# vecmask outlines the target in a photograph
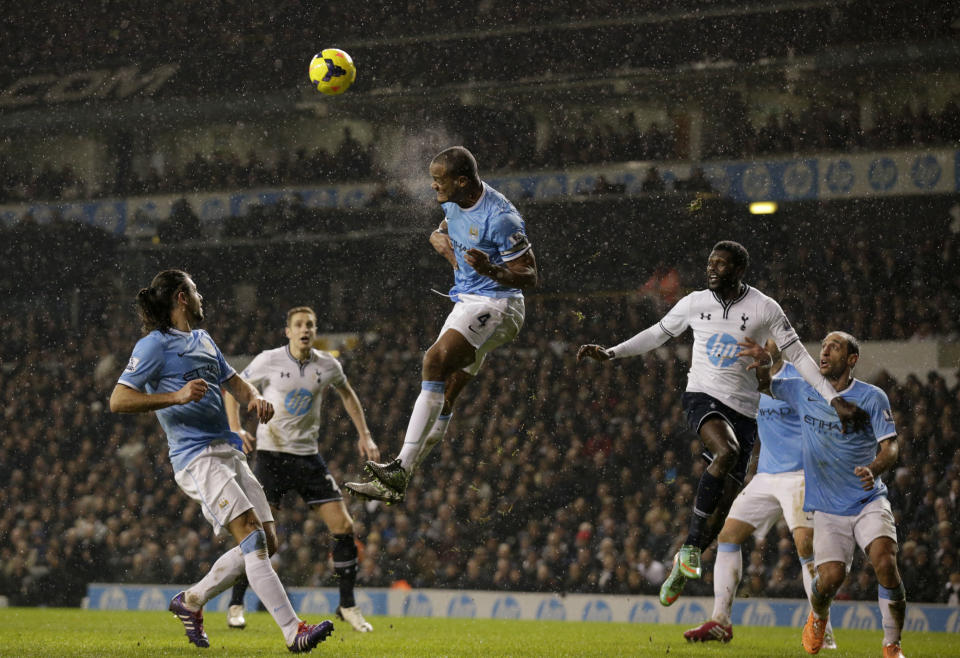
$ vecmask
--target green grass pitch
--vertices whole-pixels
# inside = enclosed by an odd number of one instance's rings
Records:
[[[374,633],[358,634],[336,620],[334,634],[316,649],[313,655],[364,656],[629,656],[633,655],[750,657],[755,656],[807,656],[800,644],[800,629],[735,627],[731,644],[687,645],[678,626],[616,623],[373,617]],[[154,656],[163,655],[246,656],[287,655],[280,632],[266,613],[250,613],[246,630],[227,630],[224,613],[207,614],[205,624],[212,648],[203,651],[188,644],[179,621],[167,612],[88,611],[77,609],[0,608],[0,656]],[[903,646],[906,656],[960,656],[960,637],[943,633],[906,633]],[[829,658],[880,656],[881,631],[839,630],[836,634],[840,650],[822,653]],[[317,616],[309,616],[308,621],[319,622]]]

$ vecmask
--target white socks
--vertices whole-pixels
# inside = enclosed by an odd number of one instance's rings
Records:
[[[718,543],[713,575],[715,600],[712,620],[724,625],[731,625],[731,618],[732,604],[742,577],[742,561],[740,545],[728,543]]]
[[[813,557],[807,558],[800,557],[802,581],[804,589],[809,602],[811,600],[812,592],[812,582],[815,572]]]
[[[904,624],[906,603],[905,592],[902,582],[896,588],[888,589],[878,584],[878,602],[881,614],[884,634],[883,645],[900,642],[902,629]]]
[[[244,571],[244,557],[239,545],[220,556],[206,575],[196,584],[184,591],[184,599],[188,608],[195,611],[200,609],[210,600],[233,585]]]
[[[288,647],[294,641],[300,622],[267,555],[266,540],[263,530],[257,530],[248,535],[240,544],[247,577],[251,587],[281,629]]]
[[[452,417],[452,413],[447,415],[439,415],[428,434],[422,449],[415,459],[413,466],[413,470],[418,469],[422,463],[432,450],[443,438],[450,423]]]
[[[419,462],[421,453],[428,449],[426,445],[428,436],[442,410],[444,402],[444,394],[445,386],[444,382],[423,381],[421,392],[416,401],[407,428],[403,446],[399,455],[402,467],[409,473],[414,469]]]

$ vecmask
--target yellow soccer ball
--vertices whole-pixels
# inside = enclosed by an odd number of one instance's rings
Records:
[[[341,94],[349,88],[356,78],[356,68],[352,59],[346,52],[335,48],[328,48],[313,57],[309,66],[309,73],[310,79],[320,92],[329,95],[336,95]]]

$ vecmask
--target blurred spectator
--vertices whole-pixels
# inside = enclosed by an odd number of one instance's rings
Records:
[[[651,194],[656,194],[664,192],[666,188],[664,181],[661,177],[658,169],[654,166],[650,166],[641,184],[641,189],[644,193]]]

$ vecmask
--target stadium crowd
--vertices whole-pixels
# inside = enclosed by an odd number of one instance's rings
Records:
[[[69,201],[102,197],[305,186],[350,181],[390,180],[389,152],[382,152],[374,140],[363,143],[346,128],[341,128],[340,138],[335,149],[277,148],[273,153],[196,152],[185,165],[151,165],[142,172],[129,167],[119,168],[113,183],[102,187],[85,182],[69,165],[57,167],[48,162],[25,162],[0,155],[0,203],[34,200]],[[745,115],[730,123],[735,129],[719,133],[705,144],[705,159],[750,157],[943,146],[960,143],[960,98],[950,100],[936,113],[924,105],[915,110],[908,104],[896,111],[883,110],[867,124],[861,121],[861,106],[849,101],[813,103],[800,112],[772,112],[757,126]],[[630,111],[614,122],[589,116],[575,129],[568,130],[554,126],[545,142],[537,149],[532,118],[506,117],[474,109],[475,119],[468,122],[474,132],[463,139],[475,149],[489,171],[524,171],[642,161],[660,162],[686,158],[677,142],[678,130],[671,120],[644,124]],[[528,124],[526,130],[517,130],[517,122]],[[529,135],[527,139],[516,139],[517,134]]]
[[[391,259],[364,259],[365,277],[356,277],[357,262],[372,246],[301,245],[311,271],[271,267],[274,262],[300,262],[281,245],[260,244],[257,257],[235,246],[234,260],[206,249],[140,253],[92,229],[65,224],[4,228],[1,278],[12,309],[2,319],[0,387],[5,396],[0,453],[0,592],[14,605],[78,605],[89,581],[183,583],[195,581],[223,549],[194,505],[174,486],[163,436],[150,416],[113,416],[103,406],[138,331],[131,304],[134,289],[171,257],[195,273],[208,309],[207,327],[227,355],[249,355],[282,343],[282,313],[311,288],[323,332],[353,332],[358,340],[339,354],[380,447],[391,453],[399,446],[408,411],[418,390],[420,359],[446,310],[446,302],[425,290],[447,274],[420,235],[405,246],[390,238]],[[685,530],[692,491],[703,466],[695,436],[685,427],[678,400],[684,385],[684,342],[642,358],[604,366],[574,363],[575,346],[588,341],[612,343],[653,323],[680,291],[702,285],[703,253],[684,257],[660,248],[661,268],[645,262],[639,271],[657,273],[625,287],[614,266],[564,264],[532,205],[526,212],[550,284],[528,300],[527,324],[514,344],[492,356],[462,397],[446,440],[421,468],[404,504],[388,508],[348,500],[362,545],[359,584],[502,589],[553,592],[654,593]],[[758,235],[749,282],[782,299],[802,336],[812,340],[840,326],[865,339],[957,337],[957,236],[947,228],[908,237],[875,228],[847,230],[847,239],[822,248],[815,241],[784,250],[776,233]],[[901,440],[901,458],[894,471],[885,475],[900,532],[901,566],[910,601],[948,601],[960,576],[960,388],[934,373],[896,381],[885,375],[876,382],[889,394]],[[290,500],[277,519],[282,544],[276,563],[285,584],[333,586],[328,537],[299,500]],[[790,534],[782,524],[746,552],[744,594],[770,596],[803,596]],[[328,398],[320,449],[340,482],[361,476],[351,423],[337,401]],[[870,570],[858,560],[840,596],[874,599],[877,585]],[[26,290],[17,285],[24,272],[48,267],[42,287]],[[254,303],[235,294],[237,283],[259,284]],[[711,594],[711,580],[689,583],[687,594]],[[602,271],[598,281],[580,278],[588,267]],[[243,282],[235,279],[239,261],[250,269]],[[595,291],[572,294],[574,279]]]

